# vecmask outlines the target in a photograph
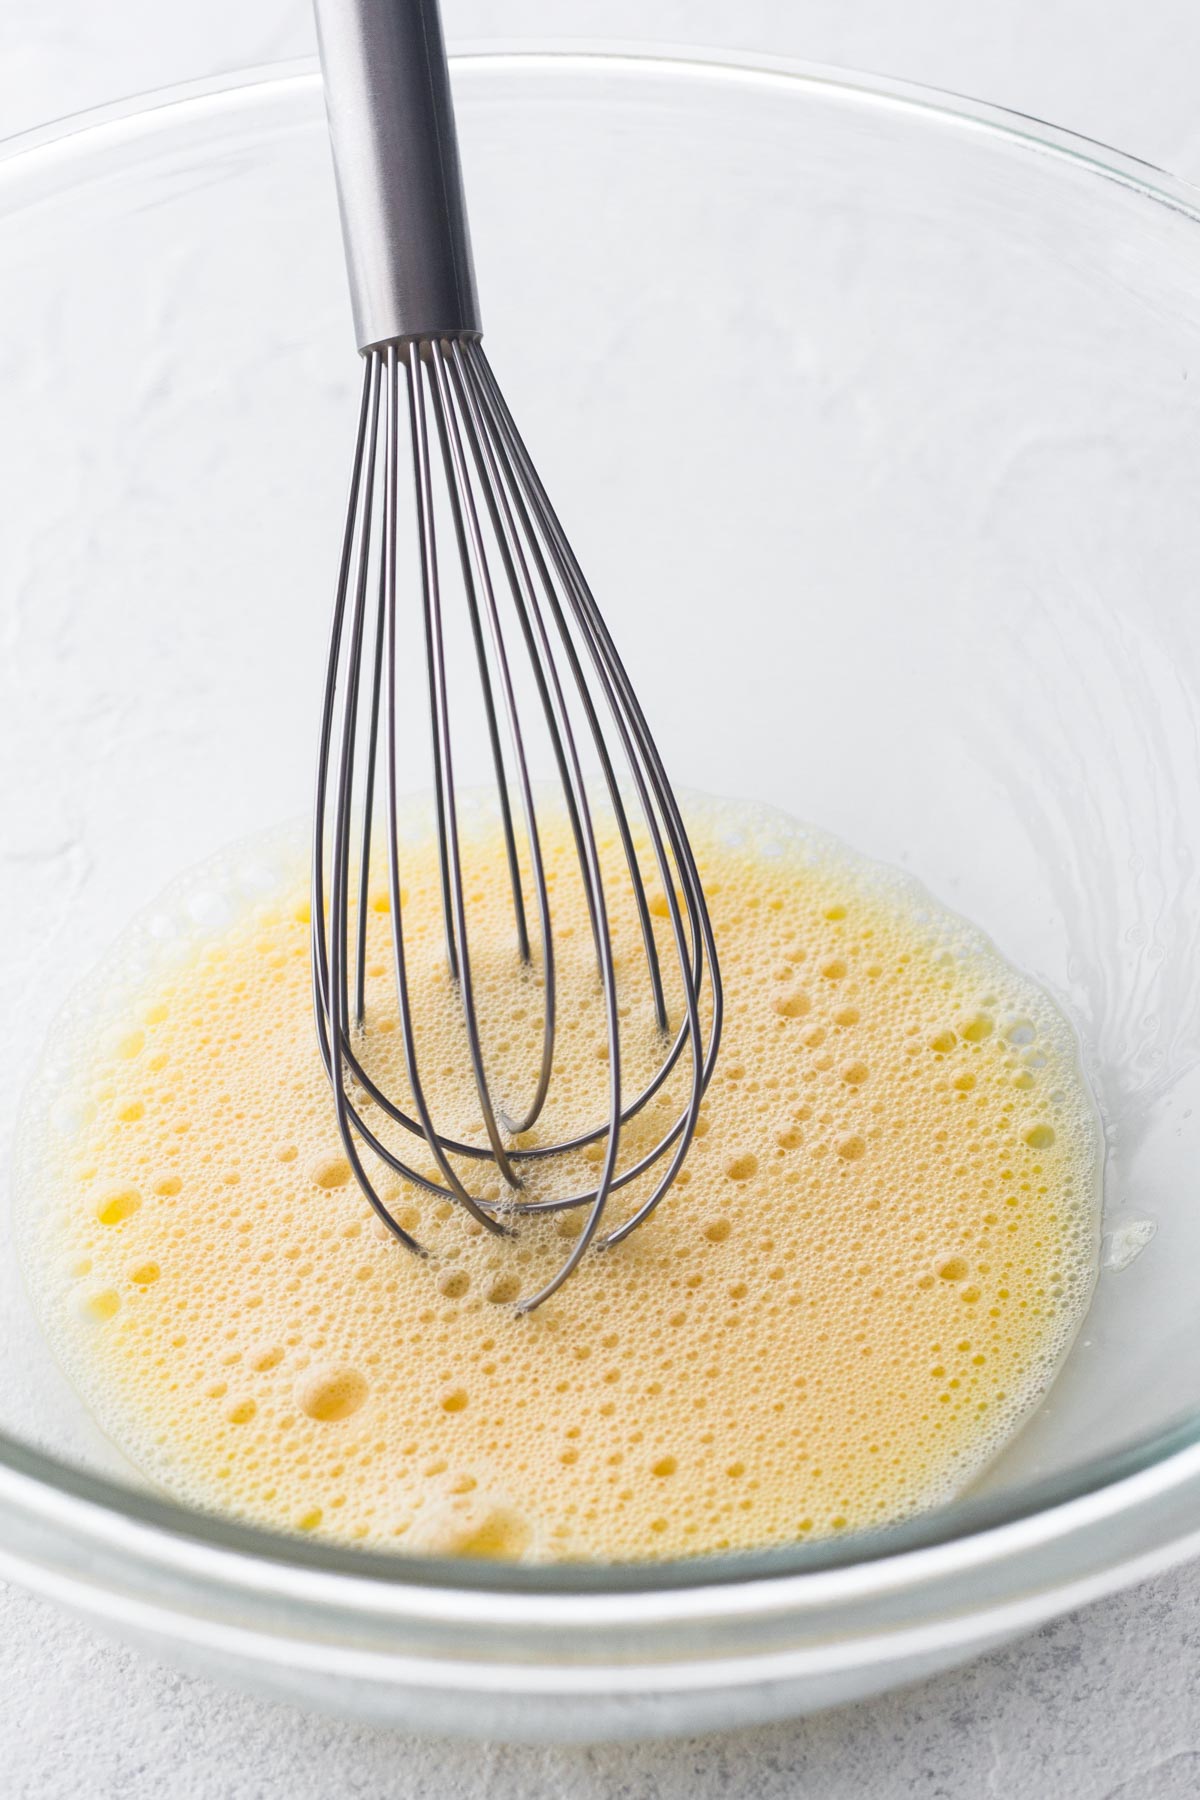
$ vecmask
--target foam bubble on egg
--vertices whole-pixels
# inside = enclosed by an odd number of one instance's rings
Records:
[[[340,1145],[311,1021],[308,899],[301,844],[286,834],[218,859],[182,882],[134,926],[65,1012],[30,1092],[16,1154],[23,1255],[47,1334],[101,1425],[155,1483],[195,1506],[366,1547],[513,1559],[642,1559],[785,1543],[889,1523],[954,1494],[976,1475],[1048,1387],[1088,1303],[1097,1254],[1099,1131],[1070,1028],[1043,992],[914,883],[770,812],[697,805],[689,821],[720,950],[727,1009],[722,1051],[683,1173],[652,1218],[611,1253],[590,1254],[552,1302],[526,1317],[513,1308],[569,1251],[578,1215],[548,1215],[497,1241],[448,1201],[378,1170],[391,1215],[431,1252],[416,1260],[373,1218]],[[568,832],[551,825],[544,837],[560,950],[554,1087],[541,1138],[593,1125],[605,1095],[606,1021]],[[447,979],[433,845],[405,831],[402,899],[423,1075],[435,1115],[464,1142],[482,1141],[454,985]],[[489,1065],[516,1095],[537,1075],[545,971],[514,965],[511,896],[483,839],[465,871]],[[365,1060],[384,1085],[405,1081],[391,986],[391,899],[380,867],[367,895]],[[631,1085],[651,1073],[662,1047],[637,991],[639,922],[613,909],[622,1000],[622,1066]],[[687,1097],[686,1058],[629,1132],[629,1155],[655,1139]],[[561,1169],[530,1163],[530,1195],[596,1179],[595,1145]],[[670,906],[649,879],[652,915],[672,999]],[[648,1190],[636,1183],[611,1203],[617,1220]],[[415,1143],[414,1165],[436,1178],[427,1149]]]

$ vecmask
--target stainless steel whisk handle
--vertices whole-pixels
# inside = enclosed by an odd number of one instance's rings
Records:
[[[356,333],[360,350],[407,339],[477,333],[481,330],[444,41],[437,0],[314,0],[320,53]]]

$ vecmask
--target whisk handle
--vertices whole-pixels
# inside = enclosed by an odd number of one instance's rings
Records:
[[[416,337],[479,333],[480,323],[445,48],[437,0],[314,0],[319,44],[356,333],[360,350]]]

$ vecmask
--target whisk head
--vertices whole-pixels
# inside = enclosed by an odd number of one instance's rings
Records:
[[[324,694],[312,861],[312,965],[317,1035],[348,1163],[377,1216],[409,1251],[425,1250],[398,1216],[396,1178],[463,1207],[485,1230],[506,1237],[532,1214],[577,1213],[583,1223],[555,1274],[519,1305],[529,1311],[556,1292],[590,1247],[613,1247],[649,1216],[673,1182],[689,1149],[719,1045],[723,1002],[716,951],[699,873],[678,804],[629,678],[474,333],[393,341],[367,351]],[[444,964],[457,1006],[475,1116],[468,1122],[435,1117],[431,1076],[416,1009],[412,927],[406,918],[405,851],[397,807],[412,782],[403,747],[410,698],[404,675],[422,664],[429,709],[432,804]],[[457,785],[462,733],[451,712],[472,727],[482,720],[495,853],[489,874],[512,894],[511,968],[537,988],[536,1039],[524,1060],[487,1028],[495,956],[481,958],[472,919],[480,872],[468,870],[474,802]],[[555,1107],[556,1046],[566,963],[604,1015],[597,1057],[603,1088],[586,1120]],[[380,1000],[368,949],[372,865],[387,871],[378,905],[390,925],[390,999]],[[373,1020],[400,1049],[389,1090],[372,1050]],[[575,942],[565,958],[566,918],[586,918],[586,966]],[[529,1078],[515,1099],[508,1087],[522,1062]],[[405,535],[415,535],[415,556],[399,567]]]

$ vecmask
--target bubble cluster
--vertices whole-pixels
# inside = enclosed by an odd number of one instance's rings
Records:
[[[726,978],[723,1049],[683,1173],[655,1215],[614,1252],[589,1257],[552,1302],[526,1317],[512,1303],[560,1259],[578,1216],[552,1214],[501,1243],[447,1201],[392,1179],[385,1196],[396,1220],[430,1249],[425,1263],[400,1249],[361,1197],[338,1140],[310,1019],[308,899],[296,865],[242,883],[202,870],[175,909],[194,921],[182,934],[143,920],[65,1019],[33,1088],[17,1151],[24,1253],[49,1336],[101,1424],[150,1477],[191,1504],[363,1546],[503,1558],[656,1558],[805,1539],[885,1523],[947,1497],[972,1477],[1046,1388],[1087,1304],[1097,1251],[1098,1131],[1068,1027],[1045,996],[916,885],[780,818],[708,807],[690,821]],[[455,995],[445,975],[432,846],[405,843],[404,903],[428,1089],[466,1142],[480,1124],[458,1051]],[[603,1033],[586,931],[558,875],[572,848],[551,830],[546,842],[557,920],[581,960],[560,973],[555,1107],[546,1131],[592,1123]],[[487,1041],[522,1076],[541,1024],[538,976],[492,981]],[[397,1055],[386,1007],[390,924],[386,892],[371,893],[368,911],[368,1020],[377,1057]],[[508,893],[482,876],[472,886],[481,969],[512,938]],[[672,1116],[687,1083],[679,1072],[630,1138]],[[638,1020],[622,1059],[638,1075]]]

